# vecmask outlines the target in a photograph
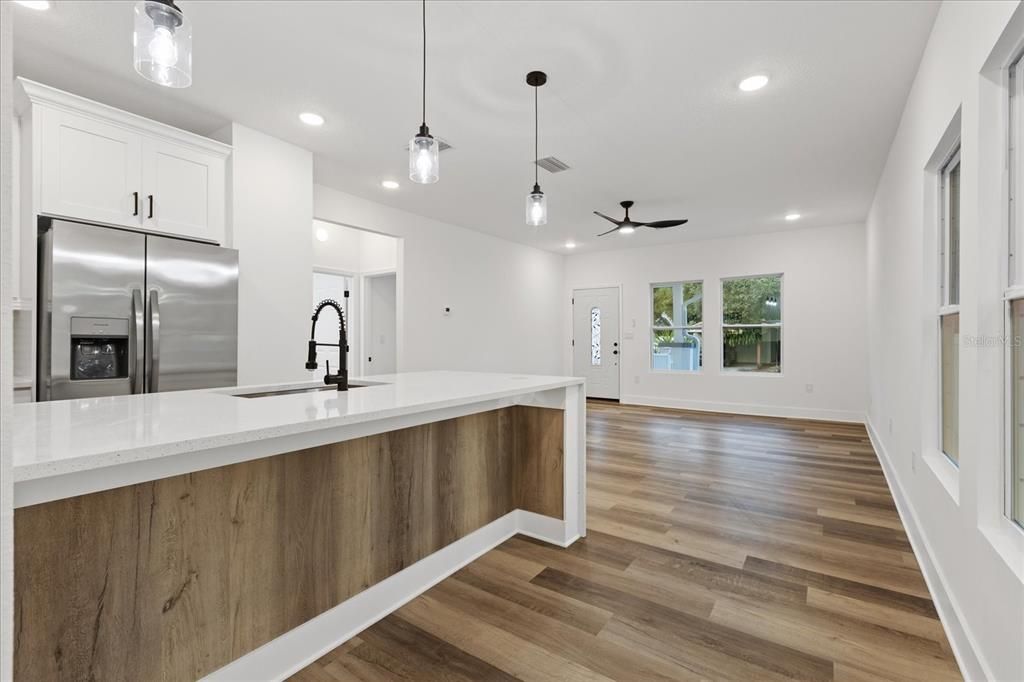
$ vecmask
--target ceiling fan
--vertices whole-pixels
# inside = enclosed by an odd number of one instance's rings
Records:
[[[594,211],[595,214],[615,224],[617,227],[596,236],[604,236],[613,232],[620,232],[624,234],[629,234],[635,231],[636,227],[648,227],[656,229],[663,229],[678,226],[687,223],[689,219],[669,220],[665,220],[649,222],[637,222],[630,219],[629,210],[633,205],[634,201],[623,201],[619,203],[625,210],[625,218],[622,220],[616,220],[598,211]]]

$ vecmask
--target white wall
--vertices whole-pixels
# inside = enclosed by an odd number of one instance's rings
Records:
[[[865,362],[864,227],[849,225],[586,254],[568,256],[563,301],[567,313],[572,289],[614,285],[622,286],[622,314],[621,397],[623,402],[693,409],[861,421],[866,403]],[[721,372],[720,277],[783,273],[783,370],[781,375]],[[704,369],[698,373],[671,373],[650,371],[650,283],[704,280]],[[571,353],[563,357],[571,368]],[[813,384],[813,394],[806,391],[806,384]]]
[[[362,237],[363,232],[318,220],[312,220],[312,249],[314,266],[331,270],[338,270],[353,274],[362,272]],[[327,241],[322,241],[316,236],[319,231],[327,232]]]
[[[314,214],[319,219],[401,237],[398,270],[398,371],[440,369],[557,374],[563,373],[563,307],[557,293],[562,290],[563,257],[391,208],[320,185],[314,186]],[[445,307],[452,308],[448,316],[443,313]]]
[[[396,270],[397,266],[398,250],[397,240],[388,236],[363,231],[360,243],[360,263],[363,272],[369,273]]]
[[[239,384],[302,381],[310,378],[304,367],[305,349],[308,338],[313,257],[309,231],[312,220],[312,153],[238,124],[231,124],[229,141],[233,146],[230,178],[232,227],[229,246],[239,250]]]
[[[390,236],[369,232],[315,219],[312,224],[313,239],[312,244],[314,266],[335,270],[341,270],[352,274],[391,271],[397,269],[398,247],[398,240]],[[319,240],[316,233],[320,230],[324,230],[328,237],[326,241]]]
[[[1003,517],[1003,346],[960,344],[960,468],[955,470],[937,451],[938,412],[936,396],[938,283],[934,178],[925,170],[956,113],[961,108],[961,340],[976,337],[996,339],[1003,334],[1001,292],[1005,285],[1006,145],[1005,92],[987,77],[994,60],[1004,65],[1012,44],[1024,35],[1024,24],[1017,2],[945,2],[941,8],[904,111],[866,224],[869,326],[869,424],[923,568],[967,679],[1022,680],[1024,669],[1024,534]],[[1016,10],[1015,25],[1006,29]]]

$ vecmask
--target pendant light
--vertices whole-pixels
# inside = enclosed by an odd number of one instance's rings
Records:
[[[426,0],[422,0],[422,32],[423,36],[422,79],[422,122],[418,132],[409,143],[409,176],[412,181],[421,184],[431,184],[437,182],[439,178],[439,145],[436,139],[430,135],[428,126],[425,121],[426,77]]]
[[[160,85],[175,88],[185,88],[190,86],[192,81],[192,24],[172,0],[142,0],[135,5],[133,42],[135,70],[144,77]]]
[[[532,71],[526,75],[526,83],[534,88],[535,100],[535,183],[532,190],[526,197],[526,224],[533,226],[540,226],[547,223],[547,204],[546,197],[539,186],[538,177],[538,163],[539,159],[538,146],[539,135],[538,130],[539,113],[538,106],[538,89],[546,83],[547,77],[545,73],[540,71]]]

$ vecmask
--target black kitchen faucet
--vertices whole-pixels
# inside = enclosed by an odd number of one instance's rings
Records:
[[[316,350],[317,346],[323,346],[338,347],[340,367],[337,374],[330,374],[329,359],[326,364],[327,371],[324,377],[324,384],[335,384],[338,391],[348,391],[347,346],[347,335],[343,310],[339,303],[333,299],[325,299],[316,306],[312,319],[310,338],[308,342],[308,356],[305,366],[307,370],[317,370]],[[315,330],[321,312],[325,307],[330,307],[336,310],[339,321],[339,339],[338,344],[320,343],[315,340]]]

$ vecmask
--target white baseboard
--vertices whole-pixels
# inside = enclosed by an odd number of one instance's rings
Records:
[[[568,547],[581,537],[579,533],[568,524],[560,520],[524,510],[517,510],[513,513],[517,515],[517,533],[564,547]]]
[[[896,469],[869,416],[864,419],[870,439],[880,461],[886,480],[894,498],[901,521],[906,531],[916,558],[961,672],[967,681],[995,679],[965,621],[953,595],[948,589],[941,569],[936,561],[913,506],[903,487]]]
[[[203,679],[209,682],[252,682],[256,680],[284,680],[365,629],[377,622],[488,551],[519,533],[564,547],[579,537],[564,521],[521,510],[515,510],[417,562],[212,673]]]
[[[813,408],[693,400],[640,395],[621,395],[620,403],[626,404],[681,409],[699,411],[748,415],[859,423],[864,423],[864,416],[862,412]]]

